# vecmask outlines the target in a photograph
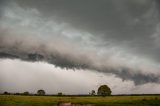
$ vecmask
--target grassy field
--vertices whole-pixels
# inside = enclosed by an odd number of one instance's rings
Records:
[[[92,103],[96,105],[94,106],[160,106],[160,96],[118,96],[100,97],[65,97],[47,96],[30,96],[6,95],[0,95],[0,106],[54,106],[54,104],[56,104],[60,101],[68,101],[74,103],[84,103],[82,104],[88,103]]]

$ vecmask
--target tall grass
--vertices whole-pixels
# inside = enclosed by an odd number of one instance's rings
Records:
[[[91,103],[96,105],[97,106],[160,106],[160,96],[117,96],[99,97],[66,97],[48,96],[30,96],[12,95],[0,95],[0,106],[53,106],[59,102],[60,101],[76,103],[86,104],[87,103]]]

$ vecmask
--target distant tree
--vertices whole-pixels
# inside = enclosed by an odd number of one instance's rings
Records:
[[[6,91],[2,94],[6,95],[11,94]]]
[[[42,90],[38,90],[37,92],[37,95],[45,95],[45,91],[41,89]]]
[[[22,94],[24,95],[29,95],[29,92],[27,91]]]
[[[92,96],[96,95],[96,94],[95,90],[92,90],[91,93]]]
[[[62,96],[63,95],[61,91],[60,93],[59,91],[58,96]]]
[[[111,95],[111,91],[112,92],[110,88],[106,85],[101,85],[98,89],[98,90],[97,94],[103,96],[107,96]]]

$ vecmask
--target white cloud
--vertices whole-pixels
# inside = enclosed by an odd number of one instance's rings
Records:
[[[22,92],[27,91],[35,93],[39,89],[43,89],[49,94],[57,94],[58,92],[62,92],[66,94],[87,94],[93,89],[97,91],[98,87],[102,84],[107,84],[112,90],[113,94],[120,94],[141,93],[158,93],[158,90],[160,87],[158,84],[147,84],[139,86],[135,86],[133,82],[131,81],[123,81],[120,79],[111,74],[107,74],[89,71],[90,70],[75,70],[77,71],[69,70],[65,70],[46,63],[40,62],[31,63],[29,62],[24,62],[19,60],[1,59],[0,62],[0,68],[1,66],[0,75],[0,86],[1,84],[0,91],[2,92],[6,91],[11,92]],[[153,90],[150,88],[154,86]]]

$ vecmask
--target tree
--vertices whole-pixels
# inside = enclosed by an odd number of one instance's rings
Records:
[[[103,96],[107,96],[111,95],[111,91],[112,92],[110,88],[106,85],[101,85],[98,89],[98,90],[97,94]]]
[[[2,94],[6,95],[11,94],[6,91]]]
[[[64,93],[60,92],[59,91],[58,96],[62,96],[63,94]]]
[[[29,95],[29,92],[27,91],[22,94],[24,95]]]
[[[38,90],[37,92],[37,95],[45,95],[45,91],[41,89],[42,90]]]
[[[92,90],[91,93],[92,97],[93,96],[96,94],[95,90]]]

